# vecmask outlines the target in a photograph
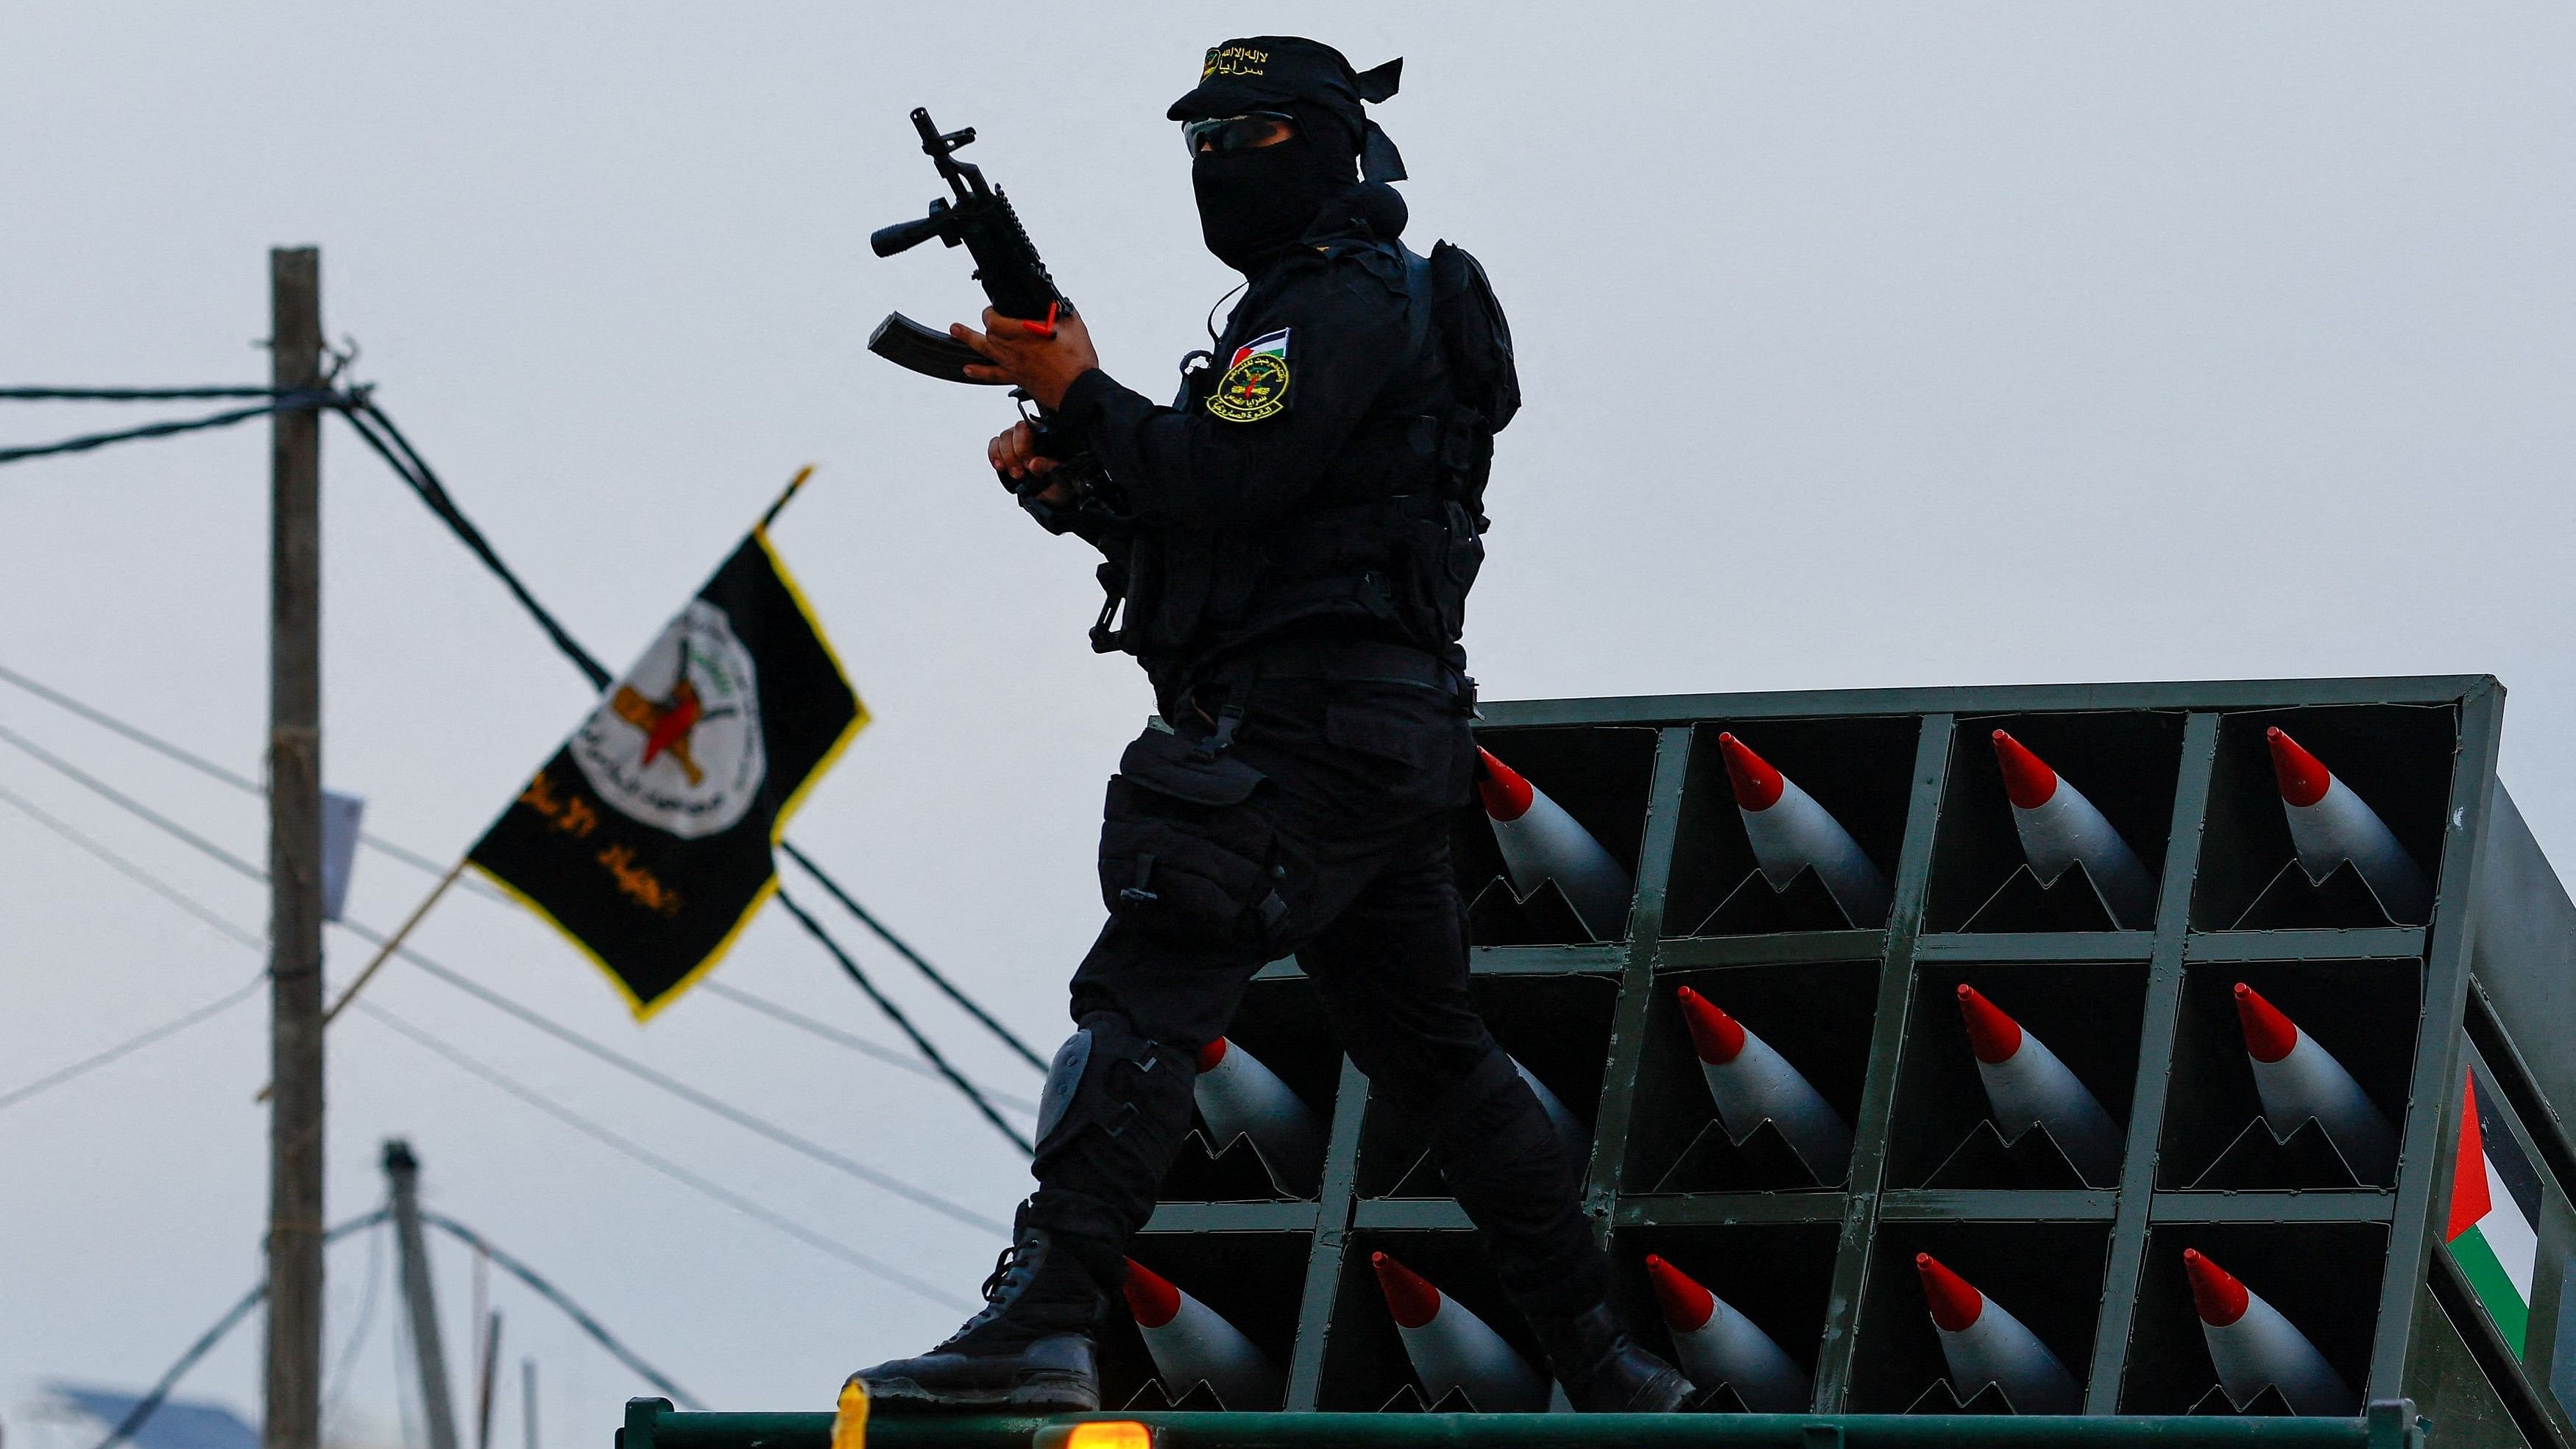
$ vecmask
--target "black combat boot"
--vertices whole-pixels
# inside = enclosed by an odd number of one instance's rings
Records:
[[[1011,1243],[982,1287],[987,1306],[946,1340],[922,1356],[885,1362],[851,1375],[876,1402],[959,1407],[1003,1405],[1061,1411],[1094,1410],[1100,1402],[1091,1325],[1106,1301],[1093,1276],[1053,1232],[1028,1225],[1028,1207],[1023,1204]]]
[[[1559,1383],[1577,1412],[1669,1413],[1681,1411],[1696,1392],[1692,1384],[1670,1365],[1637,1344],[1619,1324],[1606,1305],[1597,1305],[1574,1317],[1533,1321],[1532,1325]]]

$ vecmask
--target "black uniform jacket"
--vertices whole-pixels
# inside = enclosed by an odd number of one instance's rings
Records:
[[[1215,656],[1281,634],[1375,637],[1451,652],[1405,628],[1401,615],[1403,522],[1387,500],[1428,491],[1431,471],[1419,421],[1447,398],[1446,369],[1410,319],[1402,250],[1356,226],[1336,234],[1310,235],[1252,278],[1206,366],[1188,373],[1173,406],[1157,405],[1096,369],[1075,380],[1059,410],[1103,466],[1113,486],[1114,517],[1092,510],[1073,527],[1109,555],[1103,582],[1124,590],[1127,614],[1121,647],[1140,656],[1160,685]]]

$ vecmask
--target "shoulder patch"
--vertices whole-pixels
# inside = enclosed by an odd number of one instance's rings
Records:
[[[1246,342],[1233,353],[1227,370],[1205,404],[1210,413],[1221,420],[1240,423],[1261,421],[1286,409],[1291,378],[1288,363],[1290,329],[1283,328]]]

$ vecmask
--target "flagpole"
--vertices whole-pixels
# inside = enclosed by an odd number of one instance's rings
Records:
[[[788,483],[783,491],[764,513],[754,531],[766,530],[797,493],[814,472],[817,466],[809,463],[801,467]]]
[[[386,938],[373,957],[321,1016],[320,1025],[325,1028],[345,1009],[388,959],[399,950],[409,935],[458,880],[467,862],[461,858],[448,869],[428,895],[421,901],[393,934]],[[271,1083],[260,1090],[255,1101],[265,1102],[273,1095],[275,1085]]]
[[[435,887],[382,945],[366,967],[356,976],[324,1014],[323,1023],[326,1027],[351,1001],[388,959],[399,950],[411,932],[443,897],[460,876],[467,862],[461,857],[441,878]]]

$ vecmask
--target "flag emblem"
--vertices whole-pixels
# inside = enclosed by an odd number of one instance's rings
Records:
[[[804,795],[868,718],[808,606],[761,530],[755,530],[614,685],[468,854],[468,861],[565,934],[608,975],[640,1019],[651,1016],[716,964],[776,885],[772,849]]]
[[[2536,1263],[2539,1179],[2490,1101],[2483,1101],[2472,1072],[2465,1077],[2446,1245],[2496,1326],[2518,1358],[2524,1354]]]
[[[1284,328],[1241,345],[1232,356],[1227,370],[1205,403],[1210,414],[1229,422],[1254,422],[1273,416],[1286,409],[1290,374],[1286,359],[1290,330]]]
[[[572,737],[569,750],[584,779],[603,800],[629,817],[687,840],[731,829],[754,806],[766,770],[755,667],[750,651],[738,640],[724,611],[702,598],[691,601]]]

